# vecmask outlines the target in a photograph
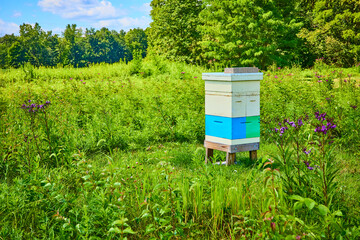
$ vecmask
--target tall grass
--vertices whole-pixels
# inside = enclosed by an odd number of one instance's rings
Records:
[[[32,68],[7,70],[0,73],[0,227],[0,237],[5,239],[203,239],[355,239],[360,236],[360,209],[358,193],[360,189],[358,170],[359,124],[359,83],[356,69],[334,69],[328,66],[317,65],[311,70],[272,68],[261,82],[261,147],[258,161],[252,162],[243,154],[238,154],[239,164],[232,166],[204,165],[205,152],[202,146],[204,135],[204,85],[200,73],[214,70],[156,59],[126,63],[92,65],[87,68]],[[324,143],[314,130],[319,122],[313,115],[317,112],[327,113],[326,118],[336,124],[326,141],[331,141],[331,150],[325,152]],[[308,169],[324,159],[326,154],[326,163],[318,171]],[[280,123],[288,128],[281,136],[274,130]],[[301,128],[291,128],[291,120],[298,124],[297,119],[304,119]],[[326,183],[335,184],[336,188],[324,190],[324,178]],[[221,160],[225,155],[216,151],[215,158]],[[41,107],[46,101],[51,101],[45,108]],[[312,162],[308,167],[304,161]]]

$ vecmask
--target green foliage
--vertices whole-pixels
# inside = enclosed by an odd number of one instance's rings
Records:
[[[300,54],[301,41],[293,37],[303,24],[294,18],[296,12],[295,5],[295,1],[276,1],[248,0],[246,1],[224,1],[210,0],[204,1],[207,7],[200,13],[200,17],[203,24],[201,30],[204,36],[202,40],[203,51],[205,59],[209,61],[219,61],[228,66],[256,66],[264,69],[268,66],[274,63],[281,66],[287,65],[291,62],[296,62],[301,63]]]
[[[134,29],[126,33],[122,30],[118,32],[103,28],[96,30],[92,28],[84,30],[85,32],[74,24],[68,24],[65,29],[62,37],[52,33],[43,31],[37,22],[34,26],[27,24],[20,25],[20,36],[6,35],[0,38],[0,68],[9,68],[11,67],[18,68],[27,63],[36,67],[45,66],[62,66],[71,65],[74,67],[84,67],[94,63],[114,63],[123,60],[132,60],[132,51],[136,49],[141,50],[143,58],[145,57],[147,49],[147,37],[142,29]]]
[[[338,0],[329,2],[324,0],[304,1],[275,1],[255,0],[233,1],[203,0],[172,1],[155,0],[151,2],[152,10],[151,15],[153,20],[150,30],[151,51],[173,60],[183,60],[211,65],[232,66],[255,66],[265,69],[270,65],[275,64],[279,66],[290,66],[294,63],[303,66],[311,66],[316,58],[325,57],[326,63],[334,63],[338,66],[350,67],[359,62],[359,2],[351,0]]]
[[[272,65],[261,82],[261,148],[258,153],[259,160],[252,163],[247,153],[237,153],[238,164],[232,166],[204,165],[204,84],[200,77],[208,69],[177,63],[171,63],[159,58],[140,60],[142,71],[148,70],[152,73],[145,77],[142,72],[130,75],[132,63],[95,64],[85,68],[32,68],[35,77],[28,81],[22,69],[0,71],[0,237],[5,239],[233,239],[356,239],[360,237],[359,170],[359,107],[358,69],[335,69],[319,62],[315,70],[279,69]],[[326,134],[313,130],[329,121],[337,125]],[[275,130],[279,122],[288,128],[281,137]],[[326,112],[326,121],[313,118],[315,111]],[[215,152],[215,158],[220,161],[225,159],[224,152]],[[298,126],[299,117],[304,121],[300,128],[294,128],[291,119]],[[39,107],[47,101],[52,101],[46,108]],[[309,162],[310,170],[304,161]]]
[[[130,52],[133,53],[136,51],[136,52],[140,52],[140,56],[143,58],[146,57],[146,54],[148,46],[147,40],[147,36],[144,30],[139,28],[135,28],[128,31],[125,36],[125,42],[128,47],[129,45]],[[133,58],[135,58],[134,55]]]
[[[21,45],[21,43],[17,41],[14,41],[8,49],[8,53],[6,57],[3,59],[6,60],[7,58],[7,61],[3,61],[4,65],[3,65],[4,67],[9,65],[10,66],[17,67],[21,66],[21,64],[27,61],[25,57],[25,52]]]
[[[303,28],[299,34],[300,37],[306,39],[310,49],[318,58],[323,57],[328,64],[333,63],[339,66],[349,67],[354,65],[360,61],[360,50],[359,46],[360,42],[360,4],[358,1],[348,0],[339,0],[331,1],[319,0],[313,2],[309,16],[310,27]]]
[[[141,50],[134,50],[133,53],[133,58],[131,62],[130,63],[130,74],[132,75],[141,73],[142,69],[142,61]]]
[[[201,40],[201,32],[196,28],[201,24],[199,18],[199,14],[204,7],[203,1],[191,0],[153,0],[150,4],[152,9],[150,14],[153,20],[150,24],[149,36],[150,46],[150,51],[156,54],[160,54],[171,60],[187,61],[188,62],[196,63],[201,61],[199,41]]]
[[[25,79],[29,81],[31,81],[35,79],[36,77],[34,66],[27,62],[28,63],[25,63],[22,67],[22,69],[25,75],[24,78]]]
[[[90,29],[86,29],[85,34],[85,58],[88,63],[103,63],[101,62],[109,63],[113,63],[117,62],[122,59],[129,59],[130,55],[129,48],[125,41],[125,33],[121,30],[119,34],[115,31],[110,31],[106,28],[102,28],[96,31],[92,28]]]

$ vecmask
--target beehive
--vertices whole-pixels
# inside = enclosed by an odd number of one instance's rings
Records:
[[[227,68],[224,73],[203,73],[202,77],[205,82],[205,146],[210,143],[231,146],[223,150],[228,152],[246,151],[256,150],[259,148],[260,134],[260,82],[263,78],[263,73],[259,72],[257,68]],[[247,145],[247,148],[241,148],[241,145]],[[223,149],[213,148],[219,150]]]

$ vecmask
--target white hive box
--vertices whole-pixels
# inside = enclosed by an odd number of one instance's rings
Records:
[[[225,69],[225,73],[203,73],[202,77],[205,82],[205,130],[206,134],[205,138],[205,142],[210,142],[228,145],[235,145],[259,143],[260,138],[260,82],[263,78],[263,73],[258,72],[257,68],[234,68],[230,69]]]

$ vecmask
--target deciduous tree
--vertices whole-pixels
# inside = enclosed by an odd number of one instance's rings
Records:
[[[315,0],[306,5],[311,11],[309,12],[310,16],[309,20],[310,24],[308,27],[302,29],[299,35],[299,37],[306,39],[312,52],[316,54],[317,57],[324,57],[327,63],[333,63],[339,66],[351,66],[360,61],[360,2],[356,0],[334,0],[330,1],[324,0]]]
[[[198,42],[201,40],[201,34],[197,27],[202,24],[199,20],[199,14],[204,7],[203,0],[153,0],[150,5],[152,6],[151,15],[153,21],[150,25],[150,48],[152,52],[164,55],[166,57],[172,60],[184,60],[190,62],[200,61],[200,54],[201,50]]]
[[[295,0],[290,0],[286,1],[282,0],[277,1],[261,0],[243,0],[239,1],[227,0],[204,0],[206,7],[200,14],[200,18],[203,23],[201,30],[203,35],[202,42],[204,57],[209,61],[219,61],[225,65],[230,66],[256,66],[264,69],[268,66],[274,64],[281,65],[288,65],[292,62],[301,62],[301,41],[296,36],[302,25],[301,21],[296,20],[295,16],[296,10]]]

